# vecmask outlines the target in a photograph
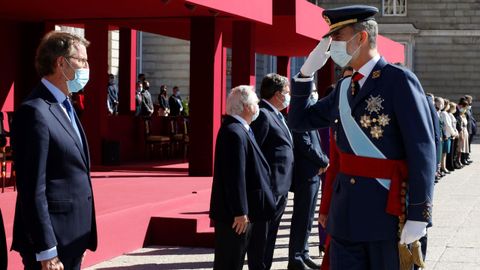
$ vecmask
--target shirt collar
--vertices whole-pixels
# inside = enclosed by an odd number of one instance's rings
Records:
[[[272,108],[276,114],[279,114],[280,112],[279,110],[265,99],[261,99]]]
[[[246,120],[241,117],[237,115],[231,115],[232,117],[236,119],[244,126],[247,131],[250,130],[250,127],[246,121]]]
[[[67,97],[62,91],[45,78],[42,78],[41,81],[49,91],[50,91],[57,101],[57,102],[61,104]]]
[[[380,59],[380,55],[378,54],[371,59],[358,70],[359,73],[363,75],[363,77],[359,82],[360,85],[362,86],[364,82],[365,82],[369,75],[372,71]]]

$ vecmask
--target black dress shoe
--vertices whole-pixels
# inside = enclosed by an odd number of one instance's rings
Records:
[[[287,269],[290,270],[306,270],[310,269],[306,264],[301,261],[289,261],[288,264]]]
[[[305,264],[306,265],[311,269],[320,269],[320,265],[316,263],[310,258],[305,258],[303,261]]]

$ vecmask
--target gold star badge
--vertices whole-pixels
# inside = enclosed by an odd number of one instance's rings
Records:
[[[363,128],[369,128],[371,125],[371,119],[369,115],[365,115],[361,116],[360,122]]]
[[[383,135],[383,129],[379,126],[373,126],[370,131],[371,136],[376,139],[380,139]]]
[[[389,125],[390,118],[389,117],[387,114],[382,114],[378,116],[378,121],[379,125],[380,125],[384,127],[388,125]]]

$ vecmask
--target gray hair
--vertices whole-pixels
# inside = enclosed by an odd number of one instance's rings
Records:
[[[362,31],[366,31],[368,34],[368,41],[371,48],[376,48],[376,43],[377,45],[376,39],[378,35],[378,25],[376,21],[372,20],[367,20],[369,21],[365,21],[357,23],[356,23],[352,26],[354,30],[355,33],[358,33]]]
[[[253,86],[245,85],[241,85],[232,89],[229,94],[227,98],[226,105],[226,111],[228,115],[238,115],[242,114],[244,109],[244,105],[251,105],[258,104],[259,100],[256,94]]]

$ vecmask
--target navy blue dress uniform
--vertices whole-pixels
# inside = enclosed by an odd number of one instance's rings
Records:
[[[242,124],[239,120],[231,116],[227,116],[224,120],[218,134],[216,143],[214,173],[210,206],[210,217],[215,223],[215,258],[214,269],[230,270],[242,269],[245,255],[248,246],[255,243],[248,243],[251,239],[251,227],[258,223],[264,223],[272,216],[275,209],[274,196],[270,186],[270,169],[268,164],[253,136]],[[247,215],[251,223],[245,234],[238,235],[232,228],[235,216]]]
[[[357,155],[364,143],[377,150],[387,159],[407,161],[409,189],[408,190],[409,202],[407,213],[407,220],[430,222],[431,213],[435,159],[434,132],[429,108],[422,88],[416,76],[408,70],[389,64],[382,57],[376,64],[357,96],[353,98],[348,91],[342,93],[341,88],[345,83],[349,87],[351,78],[344,79],[339,82],[334,92],[314,105],[307,103],[314,82],[292,82],[292,98],[289,115],[289,122],[292,129],[305,130],[329,126],[333,129],[337,147],[343,152]],[[360,177],[340,173],[336,178],[328,220],[327,229],[334,239],[339,239],[347,248],[350,243],[371,241],[378,244],[371,247],[371,252],[384,257],[386,263],[390,262],[389,267],[372,269],[398,269],[398,254],[397,250],[398,230],[398,217],[385,213],[388,191],[388,180]],[[354,145],[354,140],[361,137],[367,140]],[[363,132],[351,135],[351,130]],[[393,255],[387,259],[386,254]],[[332,266],[336,259],[332,258]],[[341,111],[342,106],[347,111]]]
[[[320,181],[319,170],[328,166],[329,160],[327,156],[321,149],[321,142],[319,134],[317,130],[302,132],[292,132],[294,143],[294,154],[295,162],[292,189],[294,193],[294,201],[292,218],[290,230],[289,251],[289,269],[307,269],[303,265],[316,267],[311,263],[313,262],[310,258],[308,240],[312,227],[320,185]]]
[[[403,219],[429,223],[431,218],[435,157],[434,132],[430,111],[425,94],[416,76],[408,70],[388,63],[378,55],[369,61],[373,68],[365,75],[365,81],[355,96],[351,94],[353,86],[351,77],[340,80],[333,92],[312,106],[308,101],[313,86],[313,78],[307,79],[294,78],[292,82],[292,98],[289,114],[289,124],[292,129],[300,131],[328,127],[332,128],[337,148],[342,153],[365,160],[404,161],[408,168],[407,187],[408,205],[402,209],[406,215]],[[399,217],[386,212],[386,207],[389,200],[389,190],[394,183],[393,179],[374,178],[344,173],[342,167],[349,169],[350,164],[340,164],[340,171],[334,181],[326,231],[332,236],[330,261],[332,269],[399,269],[398,241],[399,237]],[[358,6],[324,12],[330,21],[331,28],[339,27],[367,19],[376,13],[377,8]],[[377,171],[373,166],[370,171]]]
[[[259,102],[260,112],[258,118],[251,124],[256,140],[268,162],[271,170],[271,184],[276,200],[276,211],[271,221],[254,224],[252,232],[252,245],[250,245],[248,252],[248,261],[250,270],[265,269],[270,269],[272,262],[276,238],[280,221],[286,206],[288,193],[292,182],[294,157],[293,152],[293,143],[291,135],[286,123],[286,119],[269,104],[264,99]]]
[[[71,115],[76,119],[77,127],[73,126],[62,105],[66,96],[57,89],[57,95],[52,92],[53,84],[47,88],[48,81],[42,78],[42,81],[16,111],[12,126],[12,144],[16,168],[18,193],[14,220],[12,249],[20,252],[25,266],[29,269],[35,269],[40,266],[36,261],[35,255],[48,250],[56,246],[59,257],[66,269],[79,269],[82,257],[86,249],[95,250],[97,246],[97,234],[93,195],[90,174],[90,163],[87,140],[79,120],[70,106]],[[58,95],[63,95],[63,101],[58,100]]]

